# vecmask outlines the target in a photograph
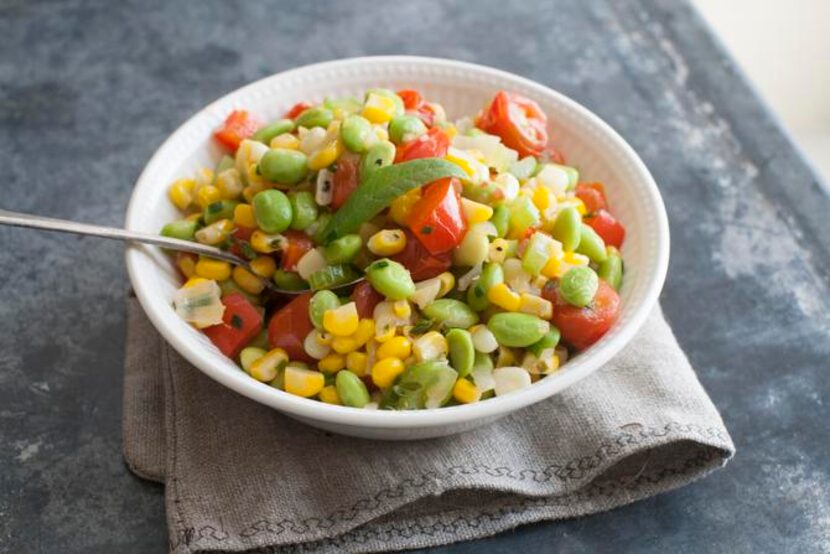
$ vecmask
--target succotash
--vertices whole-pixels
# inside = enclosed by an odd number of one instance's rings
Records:
[[[514,93],[500,91],[476,116],[450,121],[441,105],[424,100],[416,90],[369,89],[363,98],[330,98],[319,104],[299,103],[273,122],[241,110],[230,113],[214,138],[228,152],[217,164],[171,184],[168,197],[183,215],[163,228],[162,234],[226,248],[251,261],[249,269],[180,252],[174,260],[185,281],[173,299],[175,310],[253,378],[291,394],[328,403],[368,409],[422,409],[477,402],[521,389],[559,370],[568,357],[598,341],[619,317],[623,267],[620,252],[626,229],[610,212],[603,184],[581,180],[576,166],[567,164],[548,133],[547,117],[534,101]],[[280,298],[264,287],[267,280],[302,294]],[[338,286],[366,277],[351,289]]]

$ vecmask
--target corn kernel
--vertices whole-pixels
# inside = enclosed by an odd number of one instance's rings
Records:
[[[227,219],[222,219],[211,224],[196,231],[195,236],[196,241],[203,244],[214,246],[224,242],[233,231],[235,226]]]
[[[203,167],[197,171],[194,176],[195,186],[195,191],[199,188],[213,183],[215,175],[213,169],[207,167]]]
[[[553,314],[553,304],[549,301],[536,295],[525,293],[520,294],[520,303],[518,311],[539,317],[543,319],[550,319]]]
[[[563,256],[562,261],[567,264],[571,266],[587,266],[590,260],[587,256],[573,252],[566,252]]]
[[[389,214],[393,221],[399,225],[406,226],[410,215],[414,206],[420,199],[422,195],[421,188],[418,187],[395,199],[390,205],[390,209]]]
[[[519,294],[514,293],[505,283],[500,283],[492,286],[488,291],[487,297],[490,302],[508,311],[518,311],[521,302]]]
[[[541,275],[549,279],[557,277],[560,275],[561,258],[556,256],[552,256],[546,263],[541,270]]]
[[[209,281],[210,280],[200,277],[192,277],[188,279],[188,280],[183,286],[182,288],[191,288],[202,283]]]
[[[451,291],[454,286],[456,281],[454,275],[450,272],[443,272],[437,276],[440,283],[440,287],[436,298],[441,298]]]
[[[279,234],[268,234],[258,230],[252,233],[250,241],[251,246],[256,252],[265,253],[271,253],[280,250],[284,247],[286,240],[284,236]]]
[[[346,359],[346,369],[361,377],[365,376],[368,362],[368,354],[361,352],[355,351],[347,354]]]
[[[533,191],[531,199],[535,206],[541,211],[547,210],[551,206],[553,199],[551,191],[547,188],[543,186],[537,186]]]
[[[444,132],[447,134],[450,139],[453,139],[458,133],[457,127],[453,124],[451,123],[447,123],[443,128]]]
[[[448,345],[445,337],[439,332],[435,331],[431,331],[426,333],[414,341],[412,348],[414,355],[418,361],[429,361],[446,358],[448,351]]]
[[[453,388],[453,397],[460,403],[466,404],[475,402],[479,400],[481,396],[481,393],[478,389],[475,384],[468,380],[460,377],[456,382]]]
[[[412,349],[412,344],[410,340],[403,336],[397,336],[383,343],[377,350],[376,354],[378,359],[380,360],[391,357],[403,360],[410,356]]]
[[[397,317],[402,318],[409,318],[411,315],[411,304],[405,299],[393,301],[393,312]]]
[[[322,359],[318,363],[318,369],[324,373],[333,374],[346,367],[346,360],[344,356],[340,354],[332,353]]]
[[[391,256],[404,250],[406,246],[406,236],[403,231],[396,229],[390,230],[381,230],[370,237],[367,243],[368,249],[374,254],[378,256]]]
[[[266,279],[270,279],[276,271],[276,262],[272,257],[266,256],[259,256],[250,262],[250,266],[253,273]]]
[[[250,373],[253,378],[262,382],[269,382],[276,378],[279,370],[283,366],[288,363],[289,359],[287,353],[282,348],[275,348],[268,352],[263,356],[255,360],[250,367]]]
[[[317,338],[321,344],[327,345],[331,345],[332,341],[333,341],[333,337],[331,334],[327,333],[324,331],[320,331]]]
[[[179,210],[184,211],[190,206],[193,201],[193,192],[196,182],[192,179],[180,179],[172,183],[168,191],[168,195],[171,201]]]
[[[386,358],[375,363],[371,371],[373,381],[380,389],[385,389],[391,386],[395,380],[405,369],[403,361],[397,358]]]
[[[257,229],[257,224],[254,213],[253,207],[249,204],[241,203],[234,208],[234,214],[233,221],[237,226],[252,229]]]
[[[232,270],[231,264],[225,261],[202,257],[196,264],[195,269],[195,274],[202,278],[218,281],[224,281],[230,278]]]
[[[219,190],[222,198],[230,200],[236,200],[240,195],[245,187],[239,172],[236,168],[229,168],[219,174],[216,179],[215,185]]]
[[[246,269],[240,266],[235,266],[232,271],[233,280],[241,289],[253,295],[259,295],[265,287],[265,284],[263,280]]]
[[[341,402],[335,386],[333,385],[328,385],[323,388],[319,393],[318,397],[323,403],[338,405],[342,404]]]
[[[493,208],[485,204],[475,202],[466,198],[461,198],[461,204],[462,210],[466,217],[468,224],[471,225],[488,221],[492,216],[493,212]]]
[[[271,140],[269,145],[271,149],[282,148],[294,150],[298,150],[300,145],[300,140],[294,135],[290,133],[284,133],[275,137]]]
[[[587,214],[587,210],[586,206],[583,201],[579,198],[578,197],[573,200],[573,201],[578,213],[583,216]]]
[[[363,108],[361,115],[373,123],[383,123],[392,119],[396,112],[397,107],[393,99],[388,97],[379,95],[374,93],[370,93]]]
[[[297,366],[290,365],[286,367],[284,379],[285,383],[285,391],[291,394],[307,398],[317,395],[324,387],[325,383],[325,378],[322,373]]]
[[[340,354],[346,354],[357,350],[360,346],[354,338],[350,337],[335,336],[332,341],[331,346],[334,351]]]
[[[260,182],[255,184],[250,184],[244,188],[242,192],[243,198],[247,203],[251,203],[253,201],[253,197],[260,192],[267,190],[271,187],[268,183]]]
[[[357,329],[351,337],[353,339],[357,342],[359,348],[365,345],[374,336],[375,330],[375,325],[374,320],[366,318],[359,320]]]
[[[383,343],[395,337],[396,333],[396,327],[393,325],[382,327],[378,327],[376,324],[375,333],[375,340],[379,343]]]
[[[499,263],[503,263],[507,256],[508,244],[506,240],[502,238],[497,238],[489,245],[488,259],[490,262]]]
[[[326,331],[338,337],[348,337],[356,332],[359,324],[359,316],[354,302],[350,302],[335,309],[328,310],[324,313],[323,320],[323,326]]]
[[[209,205],[221,199],[221,194],[219,189],[215,186],[211,185],[200,187],[196,194],[196,203],[200,208],[204,209]]]
[[[496,367],[514,366],[517,362],[516,353],[511,349],[506,347],[500,346],[498,352],[496,363]]]
[[[335,140],[334,142],[312,153],[308,158],[308,165],[309,169],[316,171],[327,167],[331,165],[339,158],[343,151],[342,143],[338,140]]]
[[[195,267],[198,259],[196,256],[182,253],[181,255],[177,256],[176,263],[179,270],[185,277],[190,278],[195,275]]]

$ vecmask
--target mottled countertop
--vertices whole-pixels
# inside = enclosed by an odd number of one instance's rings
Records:
[[[726,469],[681,490],[590,518],[527,526],[495,538],[438,549],[452,552],[591,551],[604,547],[659,552],[827,551],[830,547],[830,366],[830,202],[815,176],[698,17],[685,3],[668,1],[525,2],[501,0],[432,2],[275,2],[49,1],[3,0],[0,11],[0,207],[112,225],[121,224],[131,187],[149,156],[172,130],[206,103],[243,84],[281,70],[321,60],[369,54],[407,53],[455,58],[494,66],[537,80],[577,99],[621,131],[650,167],[666,200],[672,232],[672,260],[661,303],[677,334],[733,435],[739,453]],[[0,552],[163,552],[166,544],[162,488],[133,477],[122,462],[120,424],[127,282],[122,244],[0,227]]]

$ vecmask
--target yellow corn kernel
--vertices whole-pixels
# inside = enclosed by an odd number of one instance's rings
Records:
[[[363,346],[374,336],[375,330],[375,325],[374,320],[366,318],[359,320],[357,329],[351,337],[353,339],[357,342],[359,348]]]
[[[180,272],[186,277],[190,278],[195,275],[195,268],[197,261],[197,257],[190,255],[182,255],[177,257],[177,266]]]
[[[504,283],[500,283],[492,286],[488,291],[487,297],[490,302],[508,311],[518,311],[521,304],[520,296],[514,292]]]
[[[437,276],[440,283],[440,287],[436,298],[440,298],[444,296],[451,291],[454,286],[456,281],[454,275],[450,272],[443,272]]]
[[[581,199],[577,197],[578,198],[574,198],[573,202],[579,214],[584,216],[587,212],[587,209],[584,203]]]
[[[194,178],[196,184],[195,189],[199,188],[206,185],[212,184],[214,180],[215,174],[212,168],[204,167],[196,171]]]
[[[250,266],[253,273],[263,278],[270,279],[276,271],[276,262],[272,257],[266,256],[260,256],[250,262]]]
[[[392,339],[396,334],[396,328],[393,324],[384,328],[377,327],[376,324],[375,331],[375,341],[379,343],[384,343],[387,341]]]
[[[515,351],[510,348],[499,346],[496,364],[496,367],[503,367],[516,365],[517,359]]]
[[[335,140],[334,142],[312,153],[308,158],[308,168],[314,171],[322,169],[327,167],[334,163],[339,158],[343,151],[343,146],[339,140]]]
[[[453,388],[453,396],[458,402],[463,404],[476,402],[480,399],[481,393],[478,389],[475,384],[468,380],[460,377],[456,382]]]
[[[541,275],[547,278],[551,279],[559,276],[560,274],[561,257],[552,256],[546,263],[541,270]]]
[[[201,283],[208,281],[209,280],[201,277],[192,277],[188,279],[188,280],[183,286],[182,288],[190,288],[195,286]]]
[[[333,374],[346,367],[346,359],[342,354],[333,353],[326,356],[318,362],[318,369],[324,373]]]
[[[493,208],[485,204],[480,203],[461,197],[461,207],[466,217],[468,224],[471,225],[487,221],[490,219],[493,213]]]
[[[319,400],[325,403],[337,405],[341,405],[341,402],[335,386],[333,385],[328,385],[323,388],[320,392],[318,396]]]
[[[456,165],[462,169],[469,176],[474,176],[476,172],[476,169],[468,158],[462,155],[460,151],[456,151],[458,154],[449,153],[445,155],[444,159]]]
[[[359,324],[359,316],[354,302],[350,302],[335,309],[325,311],[323,318],[323,326],[325,330],[337,337],[348,337],[356,332]]]
[[[522,293],[520,296],[520,303],[518,311],[536,316],[543,319],[550,319],[553,314],[553,304],[549,301],[538,296],[526,293]]]
[[[216,186],[210,185],[200,187],[196,194],[196,203],[200,208],[205,209],[208,205],[221,199],[221,192]]]
[[[347,369],[358,376],[363,377],[366,373],[368,358],[368,354],[361,352],[355,351],[347,354],[346,359],[346,369]]]
[[[225,241],[230,234],[234,231],[234,225],[227,219],[222,219],[198,230],[195,234],[195,238],[197,242],[208,245],[217,245]]]
[[[243,290],[253,295],[259,295],[265,287],[265,283],[263,279],[252,273],[243,267],[237,266],[232,269],[232,276],[235,283]]]
[[[379,125],[374,127],[376,140],[381,142],[389,140],[389,135],[387,129]]]
[[[297,366],[290,365],[286,367],[284,380],[285,384],[285,391],[291,394],[307,398],[317,395],[324,388],[325,382],[325,378],[322,373]]]
[[[374,364],[371,373],[373,382],[381,389],[389,388],[393,384],[395,380],[405,369],[403,361],[397,358],[387,358],[381,360]]]
[[[280,250],[285,244],[285,238],[279,234],[268,234],[258,230],[252,233],[250,241],[251,246],[256,252],[265,253],[271,253]]]
[[[415,204],[419,201],[422,195],[421,188],[418,187],[397,198],[391,202],[389,214],[393,221],[399,225],[406,226],[409,217]]]
[[[373,123],[383,123],[392,119],[396,112],[396,105],[393,99],[388,97],[370,93],[363,108],[361,115]]]
[[[195,267],[195,274],[206,279],[218,281],[224,281],[230,278],[232,270],[231,264],[225,261],[208,258],[200,258]]]
[[[587,266],[590,260],[587,256],[573,252],[566,252],[563,256],[562,261],[567,264],[571,266]]]
[[[497,238],[489,245],[488,259],[490,262],[499,263],[503,263],[507,256],[508,242],[502,238]]]
[[[262,182],[258,182],[260,183],[250,184],[243,189],[242,194],[244,199],[247,203],[251,203],[253,201],[253,197],[260,192],[261,192],[270,188],[269,184]]]
[[[393,309],[393,313],[398,317],[403,319],[411,317],[411,304],[405,299],[400,300],[392,302]]]
[[[300,140],[295,135],[288,133],[284,133],[275,137],[271,140],[269,145],[271,149],[280,148],[284,148],[294,150],[298,150],[300,145]]]
[[[255,229],[257,226],[253,208],[250,204],[240,203],[234,209],[234,214],[233,221],[237,226]]]
[[[236,200],[240,195],[245,187],[239,172],[236,168],[229,168],[218,174],[214,184],[219,190],[222,198],[230,200]]]
[[[186,216],[185,219],[189,221],[194,221],[201,222],[201,220],[203,216],[203,212],[199,211],[199,212],[192,213]]]
[[[537,186],[533,191],[531,199],[534,205],[541,211],[547,210],[550,207],[554,200],[552,192],[547,187],[541,186]]]
[[[410,340],[403,336],[397,336],[383,343],[377,350],[376,355],[379,360],[392,357],[404,360],[410,356],[412,349],[412,344]]]
[[[168,195],[171,201],[179,210],[184,211],[190,206],[193,201],[193,192],[196,182],[192,179],[180,179],[172,183],[168,191]]]
[[[357,350],[361,347],[354,338],[350,337],[335,336],[332,341],[331,346],[334,351],[340,354],[346,354]]]
[[[285,350],[279,348],[275,348],[265,354],[253,362],[250,367],[250,373],[253,378],[262,382],[269,382],[276,378],[279,370],[283,366],[288,363],[289,359],[288,355]]]
[[[418,361],[428,361],[446,358],[448,351],[448,344],[445,337],[439,332],[435,331],[430,331],[415,340],[412,347],[413,353]]]
[[[457,127],[453,124],[452,123],[448,123],[442,127],[443,130],[448,136],[451,140],[455,137],[458,133]]]
[[[398,229],[392,229],[390,230],[381,230],[370,237],[367,243],[368,249],[374,254],[378,256],[391,256],[404,250],[406,246],[406,236],[402,230]]]
[[[543,275],[539,275],[533,278],[531,283],[533,287],[540,290],[544,288],[549,279]]]
[[[333,340],[333,336],[325,331],[319,331],[317,338],[321,345],[331,345]]]

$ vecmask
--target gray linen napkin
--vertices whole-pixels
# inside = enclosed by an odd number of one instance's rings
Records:
[[[565,518],[600,512],[687,484],[724,465],[734,453],[734,446],[717,411],[703,389],[658,308],[632,343],[604,368],[556,396],[482,428],[451,437],[411,442],[380,442],[337,436],[308,427],[228,390],[193,368],[159,337],[134,298],[130,302],[124,401],[124,454],[131,470],[141,477],[165,483],[166,509],[172,553],[262,551],[365,552],[423,547],[488,536],[524,523]]]

